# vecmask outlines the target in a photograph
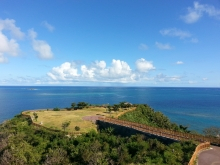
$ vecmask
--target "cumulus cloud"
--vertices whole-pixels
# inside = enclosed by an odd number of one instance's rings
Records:
[[[46,28],[51,32],[53,32],[55,28],[50,24],[46,21],[44,21],[43,20],[42,25]]]
[[[147,50],[148,48],[149,47],[145,44],[141,43],[138,48],[141,50]]]
[[[47,42],[42,40],[38,40],[36,39],[37,35],[37,33],[32,29],[31,28],[28,32],[29,34],[30,39],[31,37],[32,42],[32,46],[34,50],[38,53],[37,56],[41,59],[49,59],[53,58],[53,54],[50,46]]]
[[[183,64],[183,62],[181,61],[177,61],[176,64],[179,65]]]
[[[185,23],[194,23],[196,22],[205,14],[209,15],[210,17],[214,17],[219,19],[220,17],[220,10],[215,8],[214,6],[205,4],[201,4],[198,2],[194,2],[194,6],[192,7],[188,7],[187,10],[187,14],[183,16],[181,16],[181,20],[182,18]]]
[[[173,28],[169,28],[171,29],[166,29],[160,30],[160,33],[165,36],[179,37],[181,39],[187,38],[192,36],[191,35],[189,32],[180,30],[181,29]]]
[[[123,83],[132,82],[136,82],[137,80],[140,76],[140,74],[145,73],[155,68],[152,63],[142,58],[142,59],[137,60],[136,63],[137,71],[132,70],[128,64],[124,61],[113,59],[110,66],[109,67],[107,66],[105,61],[96,61],[93,63],[89,65],[85,65],[77,66],[73,63],[67,62],[64,63],[60,66],[52,68],[52,69],[47,75],[52,79],[56,81],[83,81],[104,82],[118,82]]]
[[[77,78],[79,76],[77,72],[77,69],[74,63],[66,62],[57,67],[53,67],[51,71],[47,75],[54,80],[63,80],[61,81],[67,80],[71,80]]]
[[[164,50],[168,50],[172,49],[171,45],[168,43],[164,44],[157,42],[154,44],[160,49]]]
[[[126,62],[118,60],[113,59],[112,61],[112,65],[109,69],[109,76],[115,78],[119,78],[123,77],[128,76],[131,74],[131,69],[130,67]]]
[[[17,43],[17,39],[21,39],[24,37],[24,33],[22,32],[21,32],[20,28],[15,25],[15,20],[11,19],[6,19],[4,20],[0,19],[0,63],[4,63],[8,61],[7,57],[5,57],[7,53],[7,55],[17,56],[19,52],[19,44]],[[11,37],[7,36],[4,32],[4,31],[8,31],[11,35]]]
[[[138,59],[135,64],[136,64],[136,67],[139,72],[147,72],[151,70],[155,69],[155,68],[152,63],[151,61],[146,61],[145,59],[141,58],[142,59]]]

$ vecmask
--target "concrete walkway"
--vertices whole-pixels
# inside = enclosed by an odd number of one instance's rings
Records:
[[[201,152],[198,156],[198,165],[220,165],[220,147],[212,146],[210,147],[212,148]]]

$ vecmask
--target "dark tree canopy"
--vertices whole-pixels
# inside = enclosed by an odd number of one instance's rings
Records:
[[[83,102],[78,102],[77,105],[78,108],[81,109],[85,108],[85,107],[89,106],[89,103]]]

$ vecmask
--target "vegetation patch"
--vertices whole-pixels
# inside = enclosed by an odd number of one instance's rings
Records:
[[[43,128],[32,125],[28,118],[24,118],[19,115],[1,125],[0,126],[0,164],[12,164],[33,165],[31,164],[40,165],[56,164],[71,165],[75,165],[100,164],[104,165],[117,164],[139,164],[182,165],[188,164],[188,163],[196,146],[191,142],[184,142],[174,143],[167,145],[155,139],[147,139],[142,135],[135,135],[128,137],[122,137],[114,135],[114,129],[108,128],[99,133],[92,131],[77,137],[72,137],[66,136],[66,134],[62,132],[56,132],[47,130]]]
[[[170,130],[185,132],[190,132],[186,129],[188,128],[181,125],[178,125],[175,123],[170,122],[169,118],[165,116],[165,115],[158,111],[154,111],[152,108],[145,104],[146,105],[138,105],[136,109],[134,111],[130,111],[119,116],[119,119],[129,121],[147,125],[149,126],[158,127]]]
[[[95,119],[99,116],[105,117],[115,117],[115,118],[122,113],[124,113],[125,110],[122,108],[117,109],[117,111],[113,111],[109,112],[107,107],[99,107],[89,106],[83,107],[86,105],[82,103],[84,102],[80,102],[80,109],[74,110],[76,104],[72,104],[72,109],[70,110],[55,108],[52,110],[40,110],[23,112],[23,114],[27,114],[31,116],[33,120],[34,123],[39,124],[45,127],[52,128],[54,128],[68,132],[76,132],[75,128],[76,126],[80,127],[80,131],[83,132],[88,132],[91,130],[97,130],[97,127],[92,120],[86,120],[92,116],[96,116]],[[70,122],[70,123],[67,127],[63,127],[63,122]]]

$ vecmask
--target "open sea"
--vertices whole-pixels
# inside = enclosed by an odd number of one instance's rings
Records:
[[[79,103],[77,102],[84,101],[93,104],[105,104],[109,103],[110,105],[125,101],[138,104],[141,103],[147,104],[152,107],[156,111],[160,111],[170,118],[171,121],[189,127],[190,130],[194,130],[202,133],[202,130],[207,127],[214,126],[220,127],[220,88],[202,88],[158,87],[72,87],[68,86],[46,87],[38,86],[34,87],[16,86],[0,86],[0,123],[5,120],[9,119],[25,110],[44,109],[57,107],[61,108],[70,107],[72,102]]]

